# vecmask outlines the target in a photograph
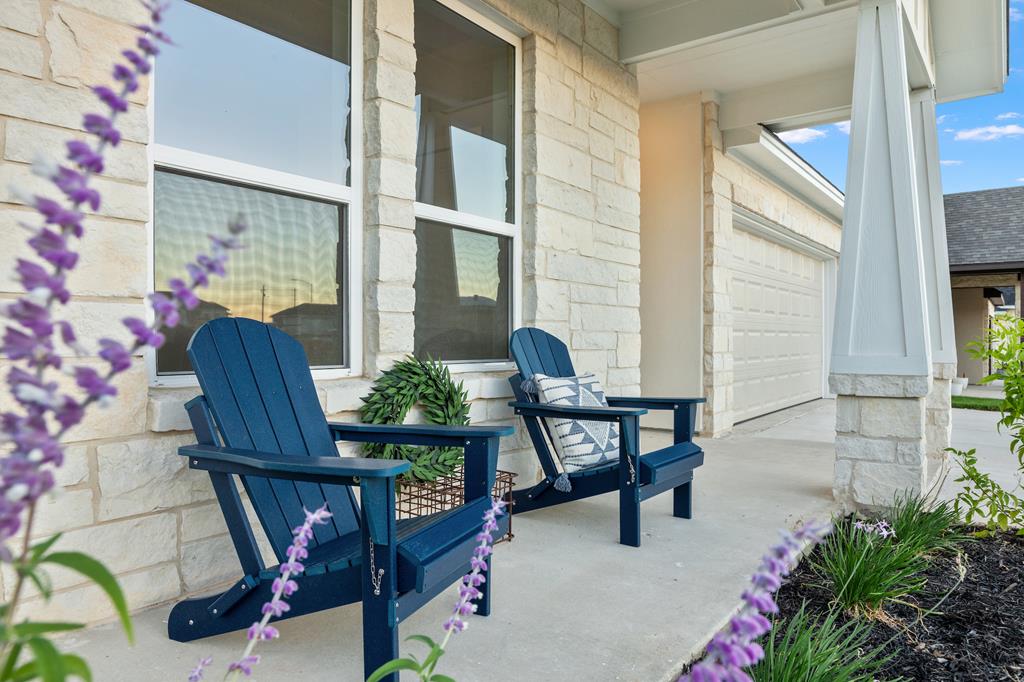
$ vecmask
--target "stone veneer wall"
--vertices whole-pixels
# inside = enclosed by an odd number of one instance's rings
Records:
[[[488,4],[522,30],[523,40],[524,217],[522,229],[523,323],[540,325],[567,340],[578,367],[596,371],[611,393],[639,393],[639,103],[635,73],[617,63],[617,30],[578,0],[493,0]],[[197,389],[152,389],[141,357],[121,379],[117,404],[75,428],[59,478],[60,492],[41,510],[40,535],[65,531],[61,546],[91,551],[117,573],[134,609],[170,600],[185,594],[206,591],[236,577],[237,563],[206,475],[186,469],[175,448],[192,440],[182,405]],[[364,0],[364,377],[319,383],[323,410],[334,419],[352,419],[373,375],[412,349],[415,254],[413,203],[415,183],[413,0]],[[0,4],[0,244],[20,244],[25,235],[17,223],[33,216],[8,187],[12,182],[30,192],[46,189],[28,170],[36,154],[61,155],[63,141],[80,130],[81,113],[96,108],[87,86],[104,81],[116,53],[134,39],[130,25],[143,19],[135,0],[3,0]],[[76,297],[68,313],[86,339],[109,333],[125,315],[140,315],[147,286],[147,221],[149,217],[147,95],[142,87],[121,125],[127,139],[109,159],[107,177],[96,181],[105,198],[100,215],[90,217],[80,265],[70,281]],[[54,602],[44,608],[36,596],[25,604],[39,618],[103,621],[113,615],[100,592],[66,573],[54,573]],[[509,421],[507,373],[460,374],[471,396],[473,422]],[[538,468],[522,433],[504,442],[501,466],[517,470],[528,483]],[[0,272],[10,273],[15,254],[0,252]],[[13,297],[10,282],[0,280],[0,301]],[[2,589],[10,590],[11,575],[2,575]]]
[[[703,343],[705,404],[701,429],[703,435],[716,436],[729,432],[733,425],[733,350],[731,252],[733,240],[733,206],[740,206],[829,249],[839,252],[841,225],[812,208],[748,167],[725,153],[718,117],[719,105],[712,100],[703,103],[704,126],[703,194],[704,198],[704,330]]]

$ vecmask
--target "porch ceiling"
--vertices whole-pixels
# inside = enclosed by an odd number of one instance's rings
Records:
[[[624,62],[637,64],[641,101],[657,101],[697,91],[713,91],[722,104],[721,125],[726,129],[762,123],[778,130],[848,119],[851,104],[858,0],[672,0],[585,0],[590,6],[620,27],[620,56]],[[939,101],[947,101],[1000,91],[1007,75],[1006,0],[904,0],[909,86],[914,89],[936,86]]]

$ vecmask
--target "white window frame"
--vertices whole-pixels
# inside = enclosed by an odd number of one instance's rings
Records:
[[[419,202],[414,203],[415,219],[427,220],[455,227],[467,228],[480,232],[510,238],[512,242],[511,257],[512,261],[511,288],[512,304],[509,333],[521,326],[522,314],[522,240],[521,236],[522,216],[522,107],[522,37],[476,10],[457,0],[433,0],[513,46],[514,50],[513,159],[514,170],[513,187],[513,223],[506,222]],[[512,359],[499,361],[453,360],[444,362],[452,373],[506,371],[515,368]]]
[[[346,266],[345,333],[346,367],[312,368],[312,376],[315,381],[361,376],[363,372],[363,227],[362,204],[363,174],[363,0],[350,0],[350,150],[350,170],[348,186],[155,143],[155,85],[159,70],[159,59],[149,82],[149,102],[148,111],[150,135],[148,149],[150,219],[147,223],[148,292],[155,291],[155,207],[154,176],[157,168],[192,172],[204,177],[239,183],[259,189],[285,192],[303,197],[329,201],[346,206],[344,226]],[[151,387],[195,387],[199,384],[195,374],[157,375],[156,349],[146,348],[144,358]],[[152,322],[152,311],[147,306],[147,317]]]

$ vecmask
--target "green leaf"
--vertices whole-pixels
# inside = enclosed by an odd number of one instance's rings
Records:
[[[404,658],[398,658],[384,664],[377,669],[367,678],[366,682],[378,682],[389,674],[403,670],[410,670],[418,673],[421,670],[419,664],[411,660]]]
[[[42,558],[44,563],[51,563],[64,566],[81,574],[96,583],[107,595],[115,607],[126,635],[130,643],[134,643],[134,637],[132,624],[125,597],[113,574],[99,561],[81,552],[56,552]]]
[[[416,641],[420,642],[424,644],[428,647],[432,649],[438,646],[430,637],[424,635],[420,635],[412,635],[406,638],[406,641]]]
[[[58,533],[44,541],[32,546],[29,553],[29,563],[34,565],[38,563],[41,556],[47,551],[62,537],[62,533]]]
[[[5,682],[12,679],[12,675],[24,645],[21,643],[15,643],[12,647],[10,652],[0,672],[0,681]]]
[[[446,675],[440,674],[435,674],[430,677],[430,682],[457,682],[451,677]]]
[[[59,622],[36,622],[29,621],[14,625],[13,629],[16,637],[21,638],[33,637],[52,632],[66,632],[80,629],[85,626],[79,623]]]
[[[34,637],[25,642],[31,650],[35,659],[15,671],[12,679],[18,681],[39,678],[45,682],[64,682],[66,675],[66,671],[63,657],[54,645],[47,639],[40,637]]]
[[[52,593],[52,584],[47,573],[39,570],[38,567],[22,568],[23,575],[29,579],[35,586],[38,591],[48,600]]]

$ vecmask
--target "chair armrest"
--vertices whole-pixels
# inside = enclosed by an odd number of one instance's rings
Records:
[[[676,408],[681,405],[692,405],[706,403],[706,398],[645,397],[641,396],[633,397],[617,396],[615,397],[606,397],[607,402],[612,406],[635,407],[656,410],[671,410]]]
[[[272,454],[255,451],[204,445],[181,446],[178,451],[179,455],[188,457],[190,468],[224,473],[303,481],[357,485],[360,479],[394,478],[411,468],[410,462],[395,460],[383,460],[332,456],[324,457]]]
[[[513,401],[509,403],[517,415],[539,417],[577,419],[586,419],[592,421],[619,421],[625,417],[638,417],[647,413],[647,409],[641,408],[589,407],[564,406],[518,401]]]
[[[329,422],[329,427],[335,440],[340,440],[422,446],[463,447],[471,440],[483,440],[511,435],[515,432],[513,426],[454,426],[411,424],[405,425],[349,423]]]

